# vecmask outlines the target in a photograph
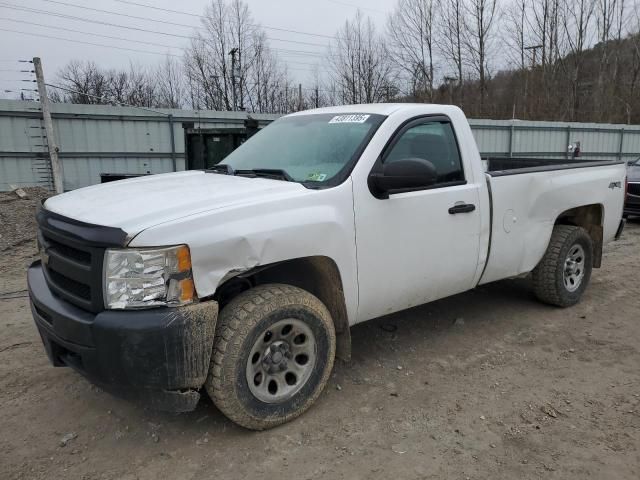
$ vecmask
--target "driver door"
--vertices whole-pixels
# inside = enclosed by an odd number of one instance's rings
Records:
[[[472,288],[478,262],[480,239],[479,186],[467,181],[452,124],[446,117],[426,117],[409,123],[397,132],[378,160],[376,165],[408,158],[418,158],[430,161],[435,167],[438,178],[435,185],[413,191],[391,194],[385,199],[376,198],[366,185],[354,186],[354,194],[359,294],[358,322],[405,309],[467,290]]]

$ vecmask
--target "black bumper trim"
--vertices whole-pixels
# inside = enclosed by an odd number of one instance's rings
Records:
[[[627,205],[624,207],[623,214],[626,216],[640,216],[640,205]]]
[[[32,313],[49,359],[54,366],[69,366],[105,390],[118,396],[142,402],[156,409],[170,411],[189,411],[194,409],[200,397],[199,392],[208,374],[218,310],[217,303],[212,301],[179,308],[162,308],[132,311],[106,311],[95,314],[80,309],[54,295],[48,287],[40,263],[36,262],[28,270],[28,281]]]

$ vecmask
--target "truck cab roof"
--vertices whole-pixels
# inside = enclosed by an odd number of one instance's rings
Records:
[[[376,114],[388,116],[401,110],[415,110],[417,109],[424,110],[424,114],[448,114],[449,111],[459,111],[458,107],[450,105],[415,103],[378,103],[376,104],[362,104],[337,106],[321,108],[293,113],[287,116],[294,116],[316,114],[342,114],[355,113]]]

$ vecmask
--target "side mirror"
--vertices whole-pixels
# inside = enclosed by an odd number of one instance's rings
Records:
[[[371,191],[378,198],[388,198],[388,194],[398,193],[411,190],[425,188],[434,185],[437,181],[437,173],[433,164],[429,161],[418,158],[408,158],[391,162],[383,165],[381,171],[370,174],[368,183]]]

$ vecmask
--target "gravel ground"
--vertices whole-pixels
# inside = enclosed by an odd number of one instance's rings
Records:
[[[21,245],[27,242],[35,241],[36,226],[33,218],[35,211],[36,205],[44,199],[49,197],[50,193],[43,189],[38,187],[25,187],[21,189],[29,196],[23,200],[15,192],[0,192],[0,252],[4,252],[16,246]]]
[[[50,367],[23,297],[0,300],[0,477],[4,479],[197,479],[204,478],[389,479],[456,479],[515,478],[640,479],[640,296],[638,292],[640,261],[640,224],[630,224],[621,240],[607,247],[602,269],[596,270],[582,303],[567,310],[552,308],[534,301],[528,280],[510,280],[487,285],[467,293],[353,327],[353,362],[338,365],[326,391],[310,411],[294,422],[266,432],[249,432],[230,423],[205,398],[193,414],[159,414],[117,399],[96,388],[69,369]],[[25,237],[0,255],[0,293],[25,288],[24,269],[35,253],[31,239]]]

